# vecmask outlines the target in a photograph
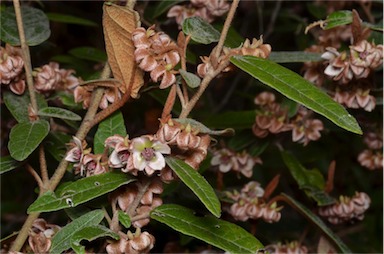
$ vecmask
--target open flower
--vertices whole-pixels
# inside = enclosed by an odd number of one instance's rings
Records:
[[[148,175],[152,175],[156,170],[158,171],[162,170],[165,166],[165,160],[163,154],[170,154],[171,150],[168,145],[160,142],[161,141],[153,140],[153,136],[141,136],[143,137],[136,138],[132,140],[132,148],[133,163],[134,167],[140,171],[145,171]]]

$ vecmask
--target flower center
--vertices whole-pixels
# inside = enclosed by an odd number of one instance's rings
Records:
[[[154,149],[152,148],[144,148],[144,149],[141,153],[142,157],[147,161],[148,161],[152,160],[155,155]]]

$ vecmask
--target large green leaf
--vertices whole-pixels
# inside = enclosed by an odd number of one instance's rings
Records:
[[[70,240],[72,249],[77,253],[81,253],[81,254],[85,253],[85,247],[79,243],[83,240],[92,241],[99,238],[104,237],[110,237],[116,239],[116,240],[120,238],[119,235],[106,227],[101,225],[91,225],[93,226],[88,226],[81,229],[75,232],[72,236]]]
[[[50,12],[52,13],[46,13],[47,16],[49,20],[62,23],[71,24],[75,24],[79,25],[90,26],[94,27],[98,26],[97,23],[94,22],[90,20],[82,18],[78,16],[74,16],[65,14],[58,13],[54,13]]]
[[[122,113],[120,111],[116,111],[116,112],[101,122],[99,125],[94,138],[94,152],[97,153],[103,153],[104,149],[104,143],[106,139],[107,138],[116,134],[118,134],[124,137],[127,135],[127,134]]]
[[[21,164],[21,162],[15,160],[10,156],[3,156],[1,157],[0,158],[0,174],[7,172],[19,167]]]
[[[269,60],[250,56],[236,56],[231,58],[231,62],[241,69],[260,81],[265,84],[275,89],[287,97],[326,117],[339,126],[347,130],[359,134],[363,134],[356,120],[344,108],[325,93],[296,73],[280,65]]]
[[[44,120],[39,120],[32,122],[25,122],[19,123],[12,128],[10,133],[9,138],[8,148],[11,156],[15,159],[21,161],[27,158],[39,145],[47,135],[49,133],[50,127],[48,122]]]
[[[272,51],[268,59],[274,62],[281,63],[302,62],[313,62],[322,61],[321,54],[319,53],[310,52],[298,51],[278,51],[276,52]]]
[[[81,204],[112,191],[123,185],[134,181],[134,178],[126,174],[118,172],[108,172],[108,173],[87,177],[65,185],[63,188],[58,187],[56,193],[49,191],[40,196],[34,203],[32,203],[28,209],[27,213],[36,212],[46,212],[59,210],[65,208],[75,207]]]
[[[183,161],[179,159],[171,157],[166,157],[166,162],[176,174],[196,195],[211,213],[217,217],[220,217],[221,209],[220,202],[211,186],[206,180],[206,179],[190,166]]]
[[[220,36],[220,32],[218,31],[211,25],[199,17],[193,17],[185,19],[182,25],[182,29],[184,33],[191,36],[192,40],[199,43],[205,44],[209,44],[213,42],[217,42],[219,40]]]
[[[178,205],[172,204],[164,205],[155,208],[151,213],[151,218],[163,223],[176,230],[186,235],[191,236],[206,242],[223,250],[230,253],[258,253],[257,251],[263,248],[263,246],[255,237],[245,230],[235,224],[209,216],[205,217],[199,217],[194,215],[194,211]]]
[[[21,11],[24,29],[26,41],[29,46],[34,46],[40,44],[49,38],[50,34],[49,21],[47,17],[44,12],[38,9],[32,7],[26,6],[22,6]],[[20,45],[19,33],[17,27],[16,16],[13,7],[6,7],[1,12],[1,23],[0,34],[1,40],[12,45]]]
[[[22,95],[17,95],[9,91],[5,91],[3,94],[4,103],[15,119],[19,122],[29,122],[28,112],[28,108],[30,103],[29,93],[27,92],[26,92]],[[47,103],[43,95],[39,94],[36,94],[37,103],[39,108],[42,108],[47,107]]]
[[[323,231],[323,232],[339,249],[342,253],[352,253],[351,251],[334,232],[326,226],[326,225],[319,217],[312,213],[309,209],[299,202],[291,197],[283,193],[281,195],[285,197],[286,201],[293,207],[301,213],[310,221]]]
[[[71,239],[74,234],[78,231],[89,226],[96,225],[100,223],[104,217],[104,214],[102,210],[94,210],[74,220],[61,229],[60,231],[56,233],[52,239],[52,244],[50,249],[50,253],[61,253],[67,249],[71,248]]]
[[[336,202],[336,200],[330,196],[324,191],[325,185],[325,181],[323,175],[319,171],[315,169],[311,170],[307,170],[294,156],[287,152],[283,151],[281,153],[283,160],[285,164],[289,169],[293,177],[299,185],[299,188],[304,190],[307,195],[317,201],[318,206],[323,206],[332,204]]]
[[[51,117],[63,119],[76,121],[80,121],[81,120],[81,116],[78,115],[69,110],[57,107],[47,107],[43,108],[38,111],[38,115],[47,117]]]

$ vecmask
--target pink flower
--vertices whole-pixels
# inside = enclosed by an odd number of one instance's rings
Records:
[[[170,154],[171,150],[168,145],[152,139],[154,138],[150,136],[141,136],[143,137],[136,138],[132,140],[132,149],[133,163],[134,167],[140,171],[145,171],[148,175],[152,175],[156,171],[161,171],[165,166],[165,160],[163,154]]]

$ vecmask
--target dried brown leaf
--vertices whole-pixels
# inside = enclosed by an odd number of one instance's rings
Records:
[[[134,59],[134,54],[135,48],[132,41],[132,32],[139,26],[139,19],[137,13],[129,8],[115,5],[109,5],[105,4],[103,8],[104,12],[103,17],[103,22],[106,50],[108,57],[108,61],[112,71],[114,78],[122,82],[124,85],[120,88],[123,93],[129,93],[131,97],[136,98],[139,90],[144,84],[142,71],[137,66]]]

